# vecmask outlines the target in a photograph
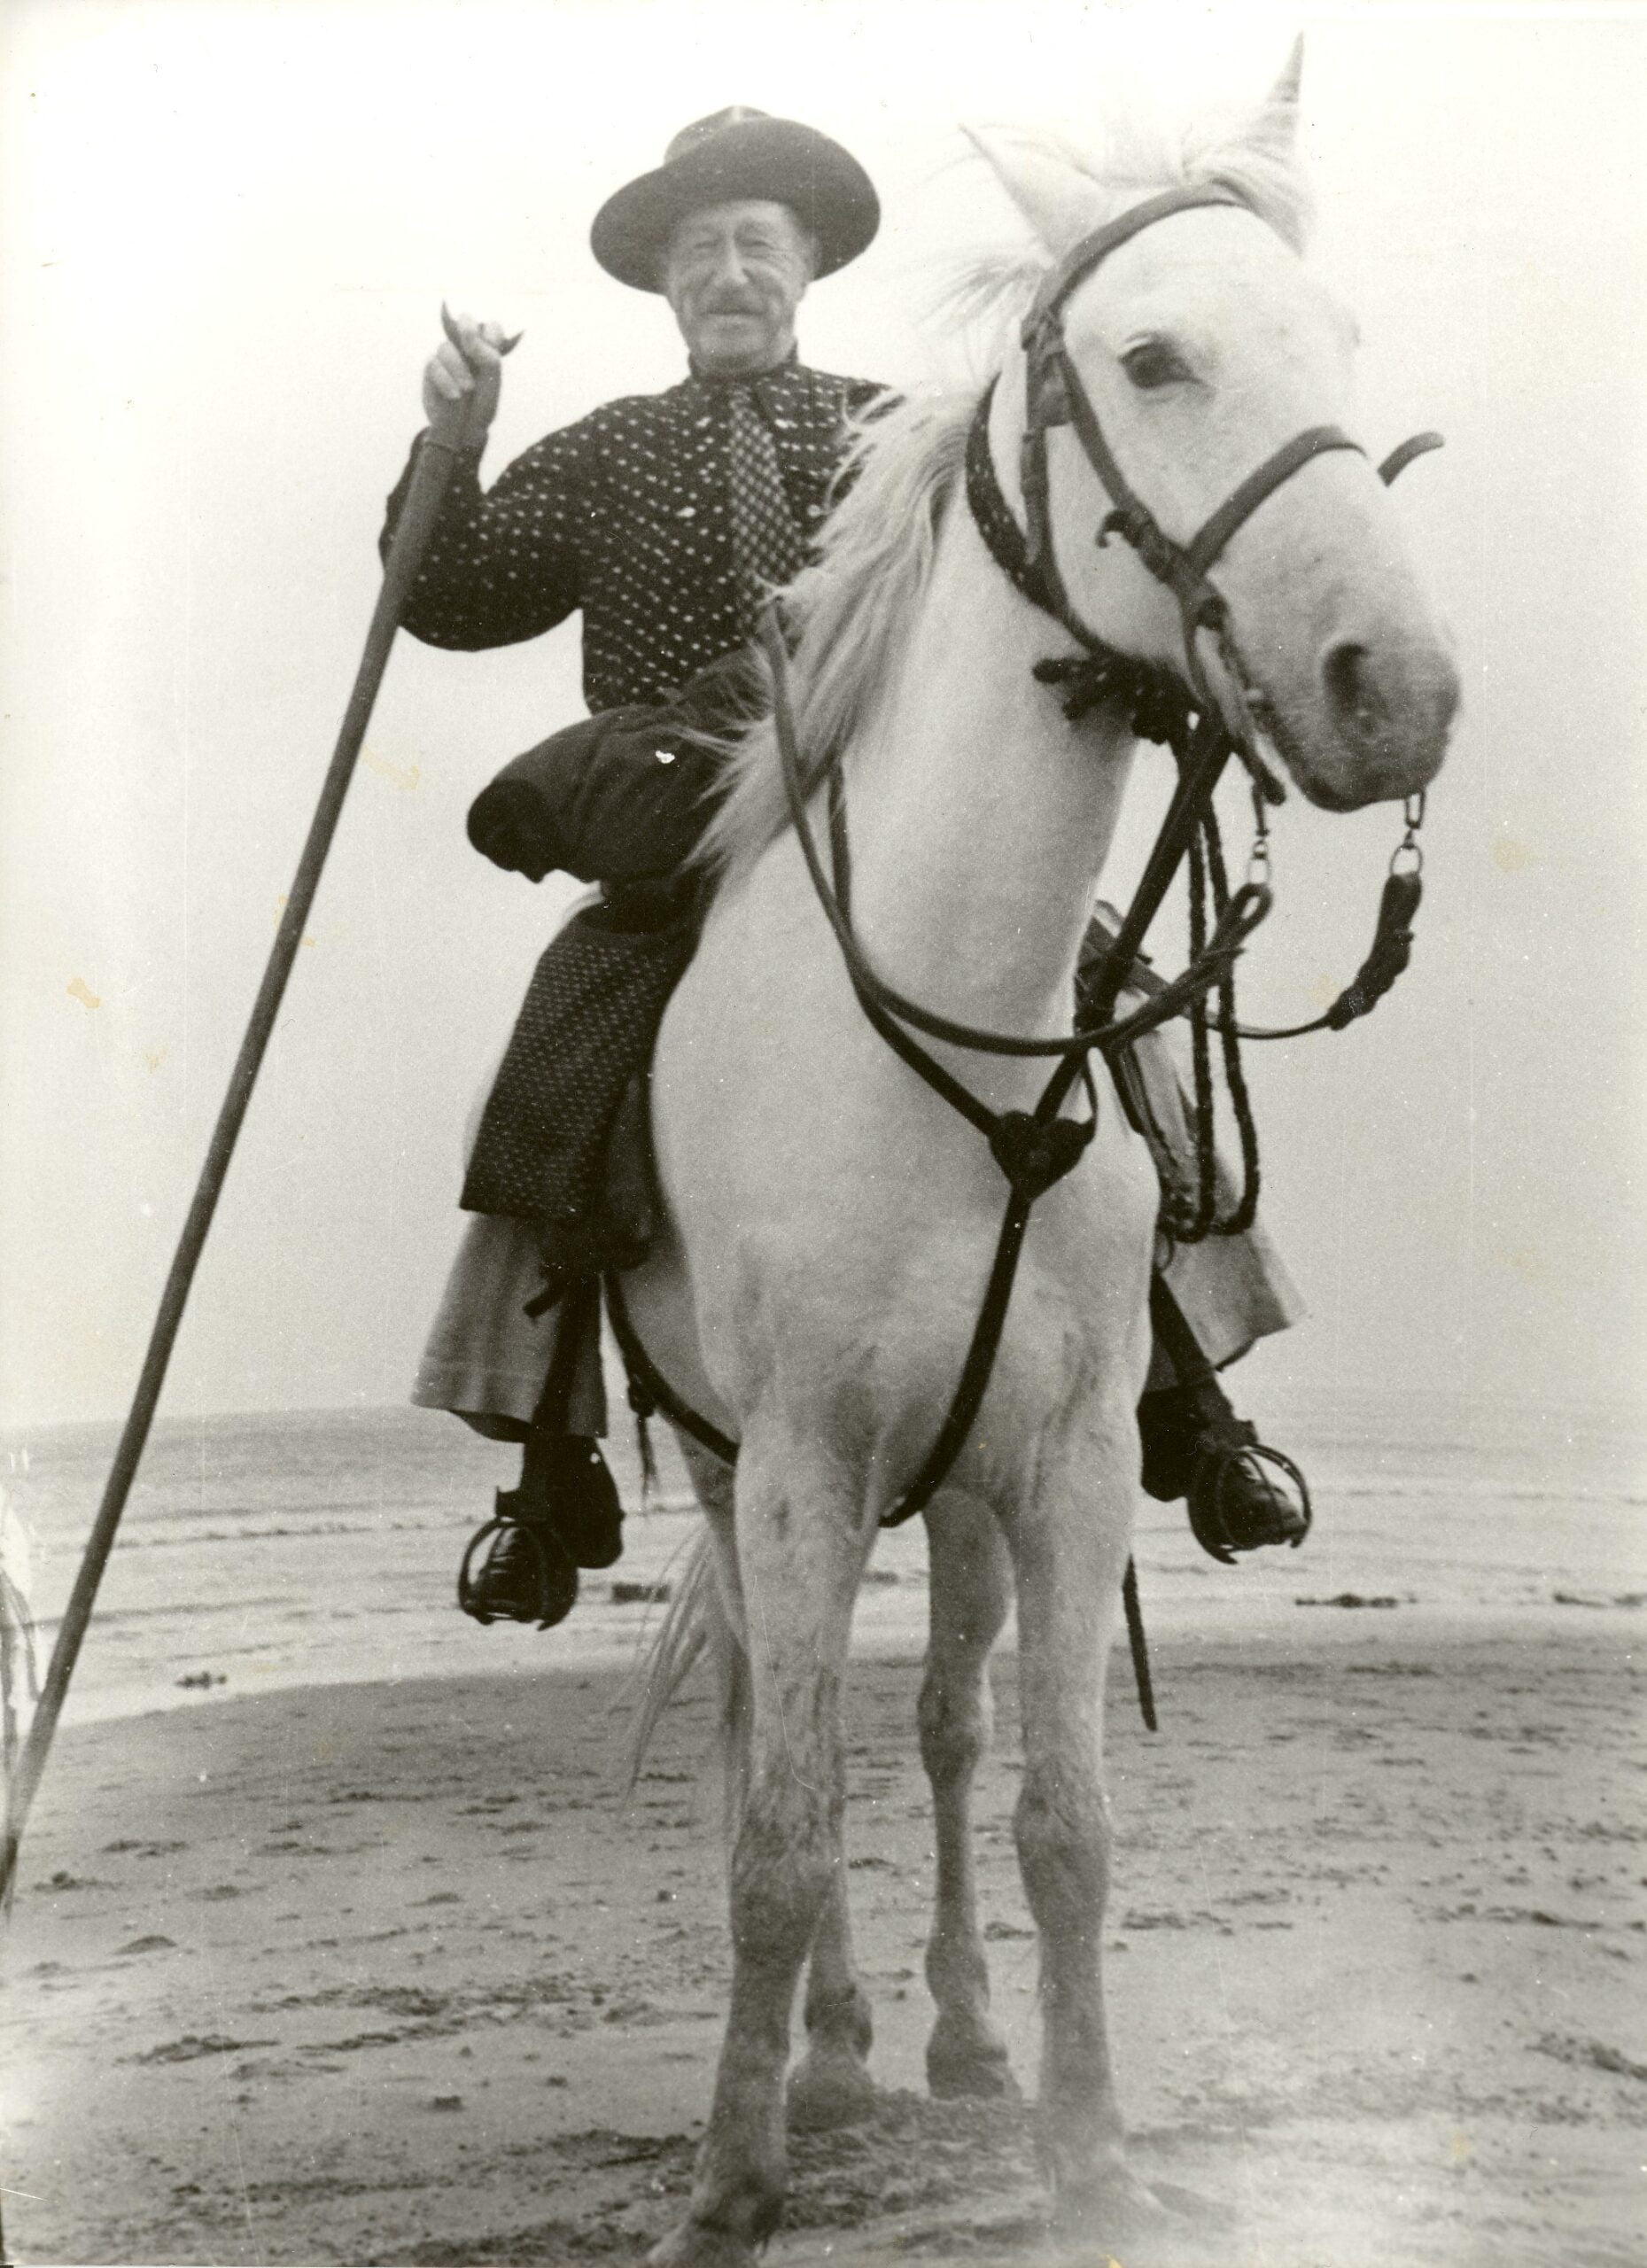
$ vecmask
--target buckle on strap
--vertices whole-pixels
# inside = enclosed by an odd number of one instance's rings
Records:
[[[1094,540],[1098,548],[1105,548],[1112,534],[1118,534],[1135,551],[1154,579],[1176,589],[1186,562],[1183,552],[1162,531],[1149,510],[1135,496],[1112,509],[1100,524]]]

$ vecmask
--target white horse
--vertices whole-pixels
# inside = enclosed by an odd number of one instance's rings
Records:
[[[791,2095],[809,2111],[864,2093],[868,2011],[852,1973],[843,1875],[841,1697],[854,1602],[882,1515],[922,1462],[951,1401],[999,1227],[1005,1184],[982,1138],[877,1037],[856,1000],[788,822],[769,726],[749,737],[712,838],[722,876],[699,950],[668,1011],[656,1054],[653,1122],[670,1232],[627,1293],[631,1320],[671,1383],[742,1445],[733,1481],[695,1456],[712,1538],[718,1611],[735,1641],[731,2001],[712,2108],[688,2217],[652,2256],[676,2268],[749,2264],[780,2218],[785,2178],[785,2078],[795,1994],[809,1953],[808,2051]],[[968,1846],[968,1789],[987,1735],[986,1660],[1016,1590],[1025,1768],[1014,1831],[1040,1946],[1045,2031],[1037,2130],[1060,2220],[1108,2241],[1160,2207],[1126,2167],[1099,1983],[1109,1842],[1101,1768],[1103,1682],[1134,1517],[1157,1177],[1102,1071],[1097,1138],[1035,1210],[994,1377],[966,1449],[928,1512],[932,1628],[919,1726],[936,1808],[936,1912],[927,1968],[938,2013],[928,2063],[935,2090],[999,2092],[1010,2083],[989,2008]],[[873,432],[820,561],[792,592],[797,730],[815,793],[820,759],[840,758],[850,813],[855,923],[878,972],[927,1007],[967,1023],[1043,1037],[1068,1031],[1075,961],[1133,759],[1131,734],[1113,704],[1070,723],[1031,664],[1074,644],[996,565],[959,492],[969,401],[897,410]],[[1068,299],[1068,345],[1116,457],[1163,527],[1182,540],[1270,453],[1302,428],[1348,416],[1353,325],[1299,259],[1305,197],[1291,159],[1297,79],[1290,74],[1241,129],[1121,177],[1092,170],[1049,144],[991,136],[984,150],[1053,262],[1099,224],[1171,184],[1226,183],[1241,204],[1175,212],[1121,245]],[[1365,460],[1340,449],[1315,458],[1270,493],[1233,536],[1216,569],[1239,651],[1294,780],[1317,803],[1340,811],[1419,790],[1441,765],[1457,680],[1384,490]],[[1109,502],[1067,428],[1050,438],[1051,526],[1069,602],[1080,620],[1124,651],[1185,667],[1179,608],[1123,543],[1093,544]],[[995,477],[1020,524],[1025,361],[1014,348],[998,375],[988,428]],[[1045,1070],[934,1047],[992,1107],[1030,1107]]]

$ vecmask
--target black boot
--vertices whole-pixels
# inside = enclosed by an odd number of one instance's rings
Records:
[[[1207,1380],[1148,1394],[1139,1402],[1138,1419],[1144,1454],[1142,1480],[1146,1492],[1161,1502],[1185,1498],[1195,1537],[1211,1557],[1231,1565],[1236,1554],[1267,1545],[1301,1544],[1311,1524],[1311,1506],[1306,1480],[1291,1458],[1261,1442],[1252,1424],[1239,1418],[1209,1372]]]
[[[1159,1275],[1152,1282],[1151,1309],[1158,1343],[1178,1374],[1177,1385],[1143,1395],[1138,1410],[1145,1491],[1161,1502],[1185,1498],[1193,1530],[1203,1549],[1224,1564],[1233,1564],[1237,1554],[1268,1545],[1300,1545],[1309,1530],[1312,1511],[1307,1480],[1292,1459],[1260,1441],[1255,1426],[1239,1418]]]
[[[496,1494],[494,1516],[472,1535],[459,1570],[457,1595],[461,1609],[484,1625],[503,1619],[548,1628],[563,1619],[575,1603],[579,1593],[579,1566],[553,1529],[539,1519],[521,1515],[521,1490]],[[475,1565],[484,1546],[486,1557]]]
[[[524,1444],[519,1496],[529,1509],[524,1517],[539,1518],[552,1528],[578,1567],[592,1570],[607,1568],[621,1557],[623,1513],[617,1488],[594,1437],[550,1431],[534,1425]]]
[[[497,1495],[493,1517],[470,1540],[459,1573],[458,1598],[462,1610],[483,1623],[507,1619],[549,1627],[565,1618],[578,1596],[578,1569],[610,1567],[621,1555],[623,1515],[615,1484],[593,1438],[551,1433],[534,1427],[525,1441],[520,1487]]]

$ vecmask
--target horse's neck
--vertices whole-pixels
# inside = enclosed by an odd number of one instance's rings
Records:
[[[984,550],[968,513],[952,510],[903,668],[847,761],[854,918],[868,952],[885,979],[940,1013],[995,1027],[1043,1034],[1068,1028],[1074,963],[1130,768],[1132,739],[1107,714],[1069,725],[1054,694],[1031,681],[1032,663],[1066,642],[1053,626],[1022,603]]]

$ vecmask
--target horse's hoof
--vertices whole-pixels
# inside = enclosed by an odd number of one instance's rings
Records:
[[[647,2256],[648,2268],[758,2268],[759,2250],[746,2240],[729,2232],[707,2229],[688,2220],[672,2232]]]
[[[1022,2100],[1022,2093],[1004,2049],[939,2058],[928,2055],[927,2064],[928,2091],[935,2100]]]
[[[821,2131],[864,2124],[874,2115],[879,2098],[874,2083],[865,2067],[849,2055],[824,2060],[809,2054],[791,2076],[787,2091],[787,2119],[791,2131]]]
[[[1111,2168],[1099,2179],[1061,2184],[1056,2192],[1051,2218],[1053,2232],[1060,2237],[1099,2241],[1112,2256],[1122,2244],[1136,2242],[1182,2225],[1178,2218],[1149,2186],[1124,2169]]]
[[[940,2016],[927,2044],[926,2068],[928,2089],[934,2099],[1019,2100],[1022,2093],[1011,2069],[1005,2042],[990,2024],[977,2019],[957,2021]]]

